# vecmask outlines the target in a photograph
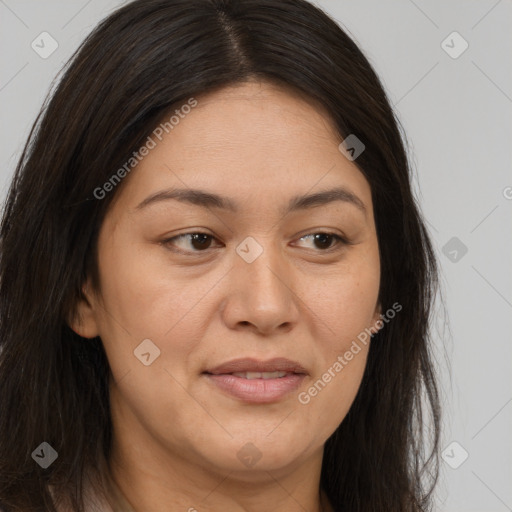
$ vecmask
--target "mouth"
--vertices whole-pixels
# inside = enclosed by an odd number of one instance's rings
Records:
[[[213,386],[224,394],[243,402],[250,403],[272,403],[282,400],[293,391],[297,389],[308,374],[307,370],[297,362],[282,358],[277,358],[265,361],[260,361],[248,358],[233,360],[202,372],[203,374]]]
[[[264,372],[258,372],[250,371],[252,372],[246,371],[248,372],[235,372],[231,373],[231,375],[249,380],[258,379],[262,379],[266,380],[271,379],[282,378],[290,374],[284,371]]]

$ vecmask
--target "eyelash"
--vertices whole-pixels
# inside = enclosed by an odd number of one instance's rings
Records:
[[[162,241],[161,243],[169,248],[174,252],[185,254],[195,254],[206,253],[210,248],[200,251],[196,250],[190,251],[186,251],[169,247],[173,245],[172,242],[187,237],[194,235],[204,235],[215,240],[215,236],[202,232],[190,232],[178,235]],[[326,235],[335,239],[338,243],[332,247],[318,250],[318,252],[325,253],[330,253],[337,250],[340,250],[343,246],[350,245],[350,242],[345,238],[337,233],[320,231],[307,234],[298,239],[301,240],[319,234]]]

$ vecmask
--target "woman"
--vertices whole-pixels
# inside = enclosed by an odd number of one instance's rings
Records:
[[[339,26],[318,8],[302,0],[138,0],[121,7],[98,26],[78,50],[35,125],[16,170],[3,213],[0,273],[0,407],[0,506],[5,512],[30,510],[251,511],[420,511],[429,510],[438,467],[439,405],[431,357],[428,325],[436,283],[436,265],[430,241],[411,191],[409,167],[400,131],[382,86],[366,58]]]

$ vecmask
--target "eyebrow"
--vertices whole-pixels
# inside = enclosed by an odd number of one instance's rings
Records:
[[[236,213],[239,211],[239,206],[233,199],[221,196],[217,194],[197,189],[167,189],[152,194],[144,199],[134,210],[141,210],[158,202],[172,200],[189,203],[200,207],[220,209]],[[366,208],[362,200],[348,189],[341,187],[335,188],[307,195],[300,195],[291,198],[287,206],[280,212],[283,216],[291,212],[318,207],[334,202],[339,201],[355,206],[366,215]]]

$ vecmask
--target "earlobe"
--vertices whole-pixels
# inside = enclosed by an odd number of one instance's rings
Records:
[[[379,303],[376,308],[372,319],[372,325],[370,329],[370,330],[373,334],[377,334],[380,330],[383,327],[384,323],[382,320],[382,311],[380,303]]]
[[[87,282],[82,287],[82,291],[81,295],[78,299],[75,310],[70,312],[68,319],[68,325],[75,333],[82,337],[91,339],[99,336],[96,314],[94,307],[95,303],[89,293],[89,283]]]

